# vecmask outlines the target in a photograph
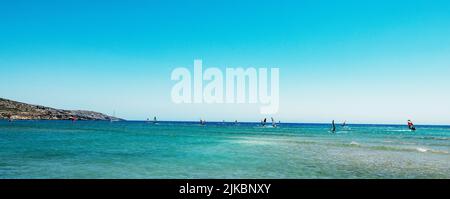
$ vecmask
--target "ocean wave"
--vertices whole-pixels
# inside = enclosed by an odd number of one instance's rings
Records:
[[[233,142],[241,144],[258,145],[267,145],[276,144],[273,142],[261,140],[238,140]]]
[[[308,140],[303,140],[281,139],[267,139],[259,138],[239,137],[238,140],[232,140],[231,142],[240,144],[253,145],[273,145],[298,144],[302,145],[303,144],[310,144],[331,146],[338,147],[347,147],[351,148],[356,147],[363,149],[376,150],[385,151],[402,152],[417,152],[424,153],[445,154],[449,154],[449,152],[444,150],[436,150],[420,146],[411,146],[416,143],[406,143],[410,145],[410,146],[406,147],[397,146],[391,145],[363,145],[359,142],[353,141],[345,143],[321,142],[314,141]],[[387,140],[383,142],[393,143],[393,141]],[[406,144],[405,142],[401,144]]]
[[[450,140],[450,137],[444,137],[428,136],[401,136],[398,138],[403,139],[415,139],[432,140],[436,140],[441,141]]]
[[[417,147],[416,150],[423,153],[429,152],[433,153],[442,154],[447,154],[450,152],[441,150],[435,150],[423,147]]]
[[[407,148],[398,147],[392,146],[370,146],[366,148],[368,148],[376,150],[389,151],[395,151],[414,152],[429,153],[442,154],[446,154],[450,153],[448,151],[440,150],[436,150],[423,147]]]
[[[450,138],[448,137],[441,137],[427,136],[423,136],[425,137],[421,137],[419,138],[424,139],[439,140],[450,140]]]
[[[342,144],[323,143],[323,144],[328,146],[347,147],[352,148],[357,147],[362,149],[375,150],[382,151],[403,152],[418,152],[425,153],[444,154],[449,154],[449,152],[444,150],[436,150],[423,147],[416,147],[412,146],[408,147],[404,147],[385,145],[362,145],[358,142],[352,141],[353,142]]]
[[[263,138],[243,137],[233,137],[231,141],[233,143],[243,144],[262,145],[269,145],[292,144],[317,144],[320,142],[305,140],[298,140],[286,138]]]
[[[412,131],[407,129],[404,129],[400,130],[384,130],[387,132],[412,132]]]
[[[361,145],[357,142],[353,141],[350,143],[350,145],[359,146]]]
[[[425,152],[429,151],[429,149],[420,147],[417,147],[416,150],[420,152]]]

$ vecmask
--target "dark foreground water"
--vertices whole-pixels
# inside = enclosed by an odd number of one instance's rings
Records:
[[[351,125],[347,128],[339,128],[336,134],[329,133],[329,125],[313,124],[283,124],[278,128],[263,128],[255,124],[241,124],[237,126],[233,124],[212,123],[202,126],[195,123],[169,122],[154,124],[142,122],[85,122],[79,121],[74,123],[67,121],[0,121],[0,178],[191,178],[446,178],[450,178],[450,127],[442,126],[419,126],[415,133],[402,126],[374,125]]]

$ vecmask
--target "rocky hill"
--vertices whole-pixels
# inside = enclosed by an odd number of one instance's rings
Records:
[[[70,120],[73,118],[80,120],[122,120],[124,119],[117,118],[100,113],[91,111],[75,110],[68,110],[56,109],[48,107],[27,104],[6,99],[0,98],[0,119],[26,120]]]

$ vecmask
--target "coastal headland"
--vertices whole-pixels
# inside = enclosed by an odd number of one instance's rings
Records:
[[[92,111],[80,110],[66,110],[53,108],[37,105],[33,105],[25,103],[10,100],[2,98],[0,98],[0,119],[7,120],[67,120],[71,120],[75,118],[78,120],[112,120],[117,121],[122,119],[96,112]]]

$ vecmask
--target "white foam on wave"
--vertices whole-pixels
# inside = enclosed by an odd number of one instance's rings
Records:
[[[449,152],[447,151],[436,151],[436,153],[438,153],[449,154]]]
[[[436,153],[443,154],[447,154],[450,152],[446,151],[438,150],[434,150],[423,147],[417,147],[416,149],[417,151],[425,153],[426,152]]]
[[[236,141],[236,143],[243,144],[258,145],[266,145],[273,144],[273,143],[269,141],[257,140],[238,140],[240,141]]]
[[[420,152],[426,152],[430,150],[430,149],[425,148],[421,147],[417,147],[416,150]]]
[[[440,140],[449,140],[449,138],[447,137],[439,137],[427,136],[423,136],[419,138],[424,139]]]
[[[411,130],[407,130],[405,129],[403,130],[387,130],[385,131],[398,132],[411,132]]]
[[[361,145],[357,142],[353,141],[350,143],[350,145],[359,146]]]

